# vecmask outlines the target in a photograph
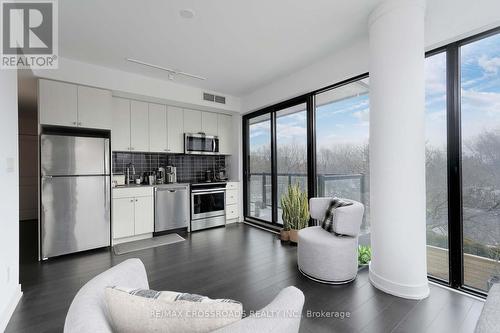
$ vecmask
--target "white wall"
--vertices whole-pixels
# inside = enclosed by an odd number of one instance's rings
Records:
[[[324,87],[353,77],[368,71],[369,55],[369,42],[366,36],[313,64],[307,66],[287,76],[277,79],[271,83],[241,98],[242,112],[247,113]],[[500,1],[496,0],[427,0],[427,15],[425,23],[425,42],[426,50],[431,50],[500,25]],[[387,55],[390,57],[391,49],[387,49]]]
[[[21,294],[19,282],[19,206],[18,167],[17,163],[18,157],[18,115],[17,92],[17,72],[13,70],[0,70],[0,185],[0,211],[2,215],[0,219],[0,331],[4,330]]]
[[[175,105],[195,108],[231,111],[239,112],[241,108],[240,99],[236,97],[223,94],[226,98],[226,105],[204,101],[202,98],[202,93],[207,90],[180,84],[173,81],[158,79],[101,66],[85,63],[74,60],[60,57],[59,62],[59,68],[56,70],[33,70],[35,76],[45,78],[75,83],[107,89],[121,93],[122,97],[139,96],[143,96],[160,99],[171,105]]]

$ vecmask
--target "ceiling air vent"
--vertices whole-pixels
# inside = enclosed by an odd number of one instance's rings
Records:
[[[213,102],[222,104],[226,104],[226,99],[224,96],[220,96],[204,92],[203,95],[203,100]]]

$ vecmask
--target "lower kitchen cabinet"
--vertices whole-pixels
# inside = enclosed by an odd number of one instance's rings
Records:
[[[135,234],[135,217],[134,211],[135,207],[134,202],[134,198],[118,198],[113,200],[113,238],[120,238],[132,236]]]
[[[238,182],[228,182],[226,185],[226,223],[231,223],[239,221],[239,206],[238,202],[239,184]]]
[[[113,233],[113,239],[119,239],[152,233],[154,230],[154,208],[152,187],[145,187],[143,188],[117,188],[113,189],[112,227]]]
[[[135,215],[134,213],[135,221],[135,234],[137,235],[147,233],[152,233],[154,230],[154,205],[152,196],[148,197],[139,197],[135,198]]]

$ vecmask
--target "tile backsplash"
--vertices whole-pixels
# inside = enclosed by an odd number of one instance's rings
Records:
[[[113,152],[112,157],[112,168],[114,174],[125,173],[126,168],[129,163],[133,163],[137,175],[141,175],[145,172],[156,170],[158,167],[173,166],[177,167],[177,182],[190,182],[205,181],[205,170],[214,170],[214,174],[218,174],[219,170],[226,169],[226,174],[228,174],[228,167],[226,164],[226,156],[220,155],[176,155],[160,153],[120,152]]]

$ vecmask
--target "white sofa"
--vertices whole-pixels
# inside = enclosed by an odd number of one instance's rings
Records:
[[[335,214],[333,225],[333,229],[336,234],[328,232],[320,226],[309,227],[299,231],[298,236],[298,266],[301,273],[313,280],[324,283],[333,284],[340,284],[347,283],[355,279],[358,271],[358,237],[364,213],[364,205],[358,202],[346,199],[341,199],[344,201],[352,202],[352,205],[337,208]],[[317,220],[322,221],[331,201],[331,198],[310,198],[310,214],[312,218]]]
[[[484,305],[476,327],[475,329],[475,333],[494,333],[500,331],[500,284],[497,283],[493,285],[489,291],[488,296]]]
[[[67,314],[64,327],[64,333],[104,333],[112,332],[104,296],[106,286],[115,286],[148,289],[149,285],[144,265],[139,259],[128,259],[95,277],[82,287],[73,300]],[[239,332],[243,333],[258,332],[289,333],[298,332],[301,318],[300,316],[290,316],[278,317],[250,316],[216,331],[217,332]],[[304,301],[304,295],[300,290],[294,287],[287,287],[280,292],[272,302],[260,311],[277,314],[282,313],[288,314],[292,313],[301,314]]]

